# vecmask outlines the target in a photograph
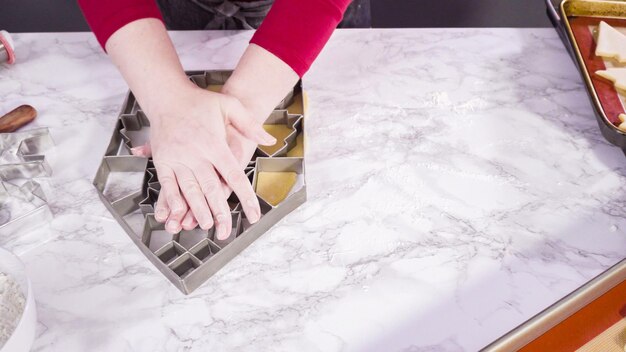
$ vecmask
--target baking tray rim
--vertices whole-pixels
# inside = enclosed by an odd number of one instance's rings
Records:
[[[507,351],[516,351],[522,348],[562,322],[584,307],[608,292],[625,280],[626,276],[626,258],[625,258],[553,304],[518,326],[479,351],[484,352]]]
[[[560,2],[559,9],[561,16],[561,20],[565,27],[567,36],[573,50],[577,63],[582,74],[589,93],[591,93],[594,106],[601,116],[604,124],[625,139],[626,139],[626,133],[618,129],[607,117],[603,107],[599,100],[597,93],[591,80],[591,76],[587,69],[578,44],[573,33],[568,16],[576,16],[569,12],[571,3],[593,3],[618,4],[625,7],[626,11],[626,0],[564,0]],[[612,18],[609,16],[595,16],[592,14],[586,14],[585,17],[591,17]],[[626,17],[612,17],[615,18],[622,18],[626,20]]]

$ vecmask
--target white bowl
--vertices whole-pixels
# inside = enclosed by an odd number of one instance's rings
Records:
[[[29,280],[26,275],[24,264],[14,255],[6,250],[0,248],[0,271],[11,276],[18,284],[25,298],[25,303],[24,310],[17,326],[5,345],[0,347],[0,352],[26,352],[30,351],[35,335],[37,321],[36,312],[36,307],[32,288]]]

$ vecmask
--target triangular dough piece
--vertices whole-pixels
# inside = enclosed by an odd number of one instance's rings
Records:
[[[626,91],[626,68],[607,68],[606,70],[602,70],[596,71],[596,74],[600,76],[613,82],[615,87],[622,90]]]
[[[607,58],[614,58],[621,63],[626,62],[626,36],[602,20],[599,25],[599,30],[595,55]]]
[[[256,193],[271,205],[276,206],[284,200],[285,200],[296,183],[297,179],[297,174],[294,172],[266,172],[262,171],[257,174]]]

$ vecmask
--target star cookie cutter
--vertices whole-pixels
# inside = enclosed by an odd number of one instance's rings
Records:
[[[8,236],[26,232],[38,227],[42,224],[48,222],[52,219],[52,215],[43,191],[39,183],[30,180],[19,186],[9,182],[0,182],[0,236]]]
[[[45,159],[44,152],[54,145],[47,128],[40,128],[31,130],[0,134],[0,236],[13,236],[24,233],[49,222],[53,217],[40,184],[30,179],[35,177],[50,176],[51,170]],[[16,179],[28,179],[20,186],[9,181]]]
[[[31,178],[51,175],[51,169],[45,159],[44,152],[53,146],[54,144],[49,132],[48,128],[39,128],[20,132],[4,133],[0,133],[0,179],[5,180],[9,180],[19,178]]]

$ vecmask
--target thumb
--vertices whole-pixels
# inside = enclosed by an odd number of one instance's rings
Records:
[[[245,137],[257,143],[258,144],[270,146],[276,144],[276,138],[264,130],[262,125],[253,118],[248,111],[238,100],[235,99],[230,105],[226,115],[227,120]]]

